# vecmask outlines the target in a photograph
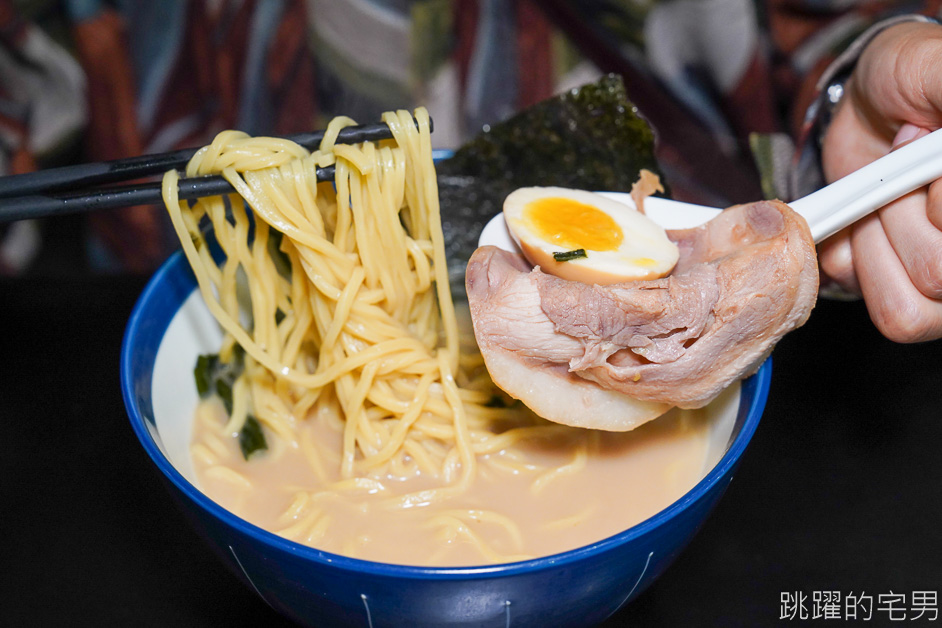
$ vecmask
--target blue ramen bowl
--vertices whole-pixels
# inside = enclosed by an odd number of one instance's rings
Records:
[[[139,440],[194,526],[238,577],[277,611],[302,624],[316,626],[542,626],[588,626],[604,620],[650,585],[689,542],[724,492],[758,424],[766,402],[772,367],[768,360],[755,375],[731,387],[710,407],[710,451],[702,479],[678,500],[645,521],[598,542],[550,556],[508,564],[452,568],[430,568],[379,563],[324,552],[285,539],[249,523],[215,503],[198,489],[189,453],[192,419],[198,398],[191,372],[198,354],[218,351],[221,334],[202,301],[193,275],[184,257],[177,253],[155,274],[137,303],[126,330],[121,357],[121,383],[128,415]]]

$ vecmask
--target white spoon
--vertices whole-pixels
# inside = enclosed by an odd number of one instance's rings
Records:
[[[942,128],[902,147],[825,187],[789,204],[791,208],[804,217],[808,223],[815,242],[819,242],[875,210],[908,193],[942,177]],[[689,228],[705,223],[723,210],[656,197],[650,197],[644,200],[646,214],[666,229]],[[519,252],[500,213],[492,218],[481,233],[479,245],[492,245],[514,252]],[[608,196],[634,207],[630,195],[623,193],[605,193]]]

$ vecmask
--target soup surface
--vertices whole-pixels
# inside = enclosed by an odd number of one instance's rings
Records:
[[[460,566],[512,561],[557,553],[606,538],[650,517],[692,488],[706,472],[709,440],[709,410],[675,410],[630,432],[616,433],[555,426],[547,436],[518,443],[512,448],[478,457],[478,470],[471,489],[448,499],[402,507],[393,497],[443,485],[443,479],[416,473],[405,479],[388,475],[346,480],[344,491],[324,491],[322,477],[339,483],[342,422],[335,416],[311,416],[298,424],[298,442],[286,442],[272,434],[268,451],[244,461],[236,437],[222,432],[227,418],[220,401],[209,398],[197,407],[191,452],[199,486],[209,497],[248,521],[284,537],[334,553],[382,562],[429,566]]]

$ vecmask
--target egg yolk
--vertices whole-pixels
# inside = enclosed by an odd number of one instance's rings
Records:
[[[625,238],[622,229],[608,214],[594,207],[566,198],[551,197],[534,200],[525,206],[523,217],[527,225],[537,236],[546,241],[568,250],[583,249],[598,251],[609,251],[617,249]]]

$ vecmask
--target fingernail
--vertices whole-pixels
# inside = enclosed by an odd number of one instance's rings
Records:
[[[915,139],[920,136],[926,134],[927,130],[909,123],[904,123],[900,128],[895,137],[892,144],[892,148],[896,148]]]

